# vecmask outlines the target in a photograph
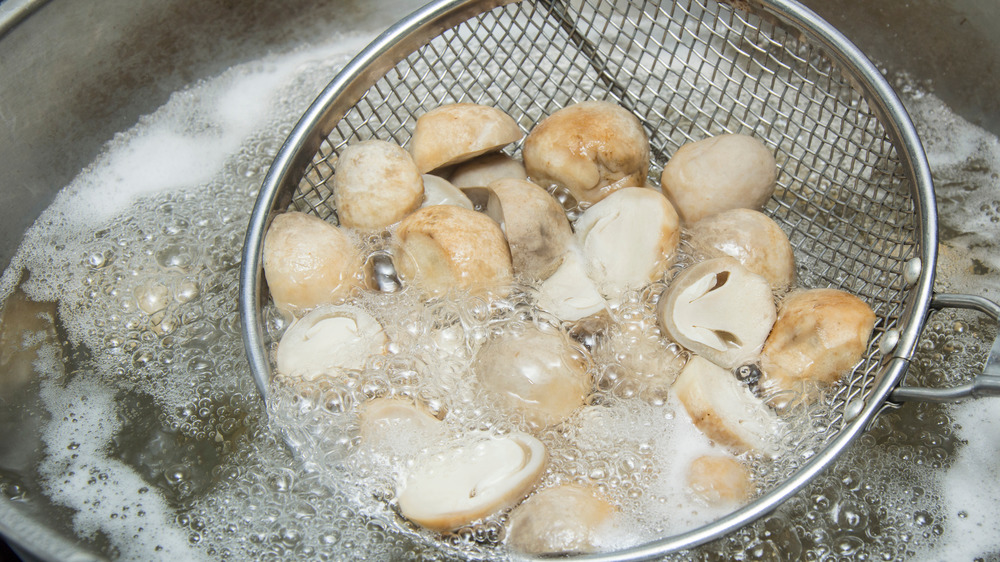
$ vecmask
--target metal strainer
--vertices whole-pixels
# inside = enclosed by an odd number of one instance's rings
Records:
[[[777,191],[764,210],[788,233],[799,262],[811,265],[799,274],[805,285],[837,287],[860,296],[873,307],[879,319],[866,356],[838,389],[823,446],[787,480],[742,509],[698,529],[603,557],[643,558],[688,548],[725,534],[766,514],[816,476],[862,431],[887,402],[914,399],[944,401],[1000,392],[1000,340],[994,343],[983,373],[970,384],[950,389],[899,388],[929,310],[950,307],[977,309],[1000,321],[1000,306],[977,296],[932,294],[937,244],[937,218],[931,176],[924,152],[903,106],[876,68],[843,36],[809,10],[790,0],[562,1],[449,0],[433,2],[388,30],[351,62],[323,91],[285,141],[266,178],[250,220],[243,253],[240,300],[244,339],[255,382],[266,400],[271,373],[261,309],[267,301],[261,259],[264,237],[272,216],[292,208],[335,221],[331,180],[338,153],[349,142],[375,138],[407,144],[418,115],[446,102],[473,102],[498,107],[514,117],[525,131],[545,116],[573,102],[596,99],[613,100],[638,115],[650,136],[653,160],[649,177],[656,178],[669,156],[683,143],[726,132],[753,134],[774,151],[779,167]]]

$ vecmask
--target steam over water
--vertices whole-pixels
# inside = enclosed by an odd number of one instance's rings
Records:
[[[340,458],[300,460],[265,421],[245,362],[237,317],[238,261],[246,222],[267,166],[305,106],[367,38],[351,37],[241,65],[173,95],[167,104],[112,140],[102,155],[73,181],[27,234],[19,252],[0,281],[0,293],[6,300],[3,325],[25,325],[17,344],[28,352],[3,356],[30,367],[28,376],[0,378],[0,393],[24,399],[8,406],[10,419],[33,420],[41,436],[1,435],[0,492],[50,518],[99,553],[128,559],[275,558],[339,559],[363,553],[371,559],[407,558],[424,535],[391,531],[401,526],[371,493],[333,480]],[[998,555],[1000,439],[992,429],[1000,417],[1000,400],[983,400],[959,406],[911,405],[885,412],[839,461],[773,515],[699,550],[708,559],[785,559],[862,558],[964,559]],[[1000,151],[997,139],[961,121],[933,97],[901,84],[935,169],[943,227],[939,288],[1000,298],[1000,192],[996,188]],[[908,382],[955,383],[976,373],[997,331],[974,314],[943,313],[930,321]],[[603,420],[580,420],[606,433],[601,440],[620,439],[630,463],[608,463],[596,481],[612,473],[628,483],[628,469],[653,463],[672,446],[709,447],[696,435],[659,437],[654,423],[678,410],[637,404],[630,413],[609,408]],[[671,491],[654,489],[649,495],[669,501]],[[309,409],[312,405],[287,401],[282,407]],[[624,413],[640,423],[626,427]]]

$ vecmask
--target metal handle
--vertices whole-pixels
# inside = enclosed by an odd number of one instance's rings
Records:
[[[1000,334],[994,341],[981,374],[976,376],[971,383],[943,389],[912,387],[899,387],[892,392],[889,399],[896,402],[909,401],[940,402],[955,402],[969,397],[974,398],[985,396],[1000,396]],[[930,303],[931,309],[955,308],[976,310],[989,315],[1000,325],[1000,305],[982,297],[962,294],[941,294],[933,296]]]

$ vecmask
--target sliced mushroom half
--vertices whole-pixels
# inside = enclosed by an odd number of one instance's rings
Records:
[[[693,460],[688,469],[687,476],[687,483],[689,488],[694,495],[711,505],[741,503],[749,499],[752,489],[749,470],[733,457],[718,455],[702,455]]]
[[[572,248],[565,253],[561,263],[554,273],[539,285],[536,294],[539,308],[553,315],[561,321],[574,322],[597,314],[607,309],[608,304],[594,283],[587,274],[584,260],[577,249]]]
[[[527,174],[522,163],[514,158],[501,152],[495,152],[480,156],[456,166],[449,177],[449,181],[458,188],[484,187],[496,180],[503,179],[514,179],[527,180]]]
[[[544,189],[526,180],[502,179],[491,183],[487,188],[497,196],[492,200],[499,208],[492,209],[487,204],[487,215],[501,217],[501,225],[510,247],[514,272],[529,280],[543,280],[550,276],[560,264],[561,259],[573,237],[571,226],[561,205]]]
[[[440,106],[418,117],[410,144],[410,151],[421,173],[426,173],[441,167],[458,163],[501,148],[522,138],[523,133],[511,116],[496,108],[472,103],[456,103]]]
[[[436,205],[453,205],[473,210],[473,205],[468,196],[460,189],[447,180],[438,176],[429,174],[422,175],[424,190],[424,200],[421,206],[426,207]]]
[[[276,371],[293,379],[310,380],[326,375],[335,375],[338,371],[363,368],[369,357],[383,353],[388,340],[380,323],[365,310],[352,306],[322,306],[313,310],[291,325],[282,336],[276,354]]]

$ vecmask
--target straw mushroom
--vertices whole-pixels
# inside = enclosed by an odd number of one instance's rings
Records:
[[[395,144],[379,140],[369,140],[347,146],[340,155],[334,177],[335,187],[333,195],[341,225],[367,231],[382,229],[397,222],[421,205],[424,198],[424,187],[421,175],[408,152]]]
[[[683,145],[677,150],[664,167],[661,177],[661,187],[674,205],[685,224],[692,225],[703,218],[725,210],[740,208],[761,209],[774,192],[777,169],[773,155],[760,141],[750,136],[735,134],[723,134]]]
[[[778,451],[776,439],[779,425],[777,415],[729,371],[695,354],[689,360],[673,385],[674,391],[695,424],[707,437],[722,445],[730,447],[739,452],[750,451],[773,455]]]
[[[298,212],[289,212],[275,216],[266,235],[263,250],[263,267],[269,291],[276,306],[286,314],[299,315],[316,306],[322,304],[342,302],[354,290],[361,285],[363,279],[361,255],[348,236],[336,227],[317,217]]]
[[[338,371],[363,368],[369,357],[384,353],[388,340],[380,323],[364,310],[353,306],[337,306],[327,305],[316,308],[292,324],[286,331],[279,342],[276,355],[276,366],[278,372],[292,379],[310,381],[322,376],[334,376]]]
[[[592,280],[587,275],[585,264],[580,252],[575,245],[564,254],[561,263],[554,273],[539,285],[536,295],[539,308],[553,315],[561,321],[574,322],[597,314],[607,309],[608,304]]]
[[[761,359],[762,375],[760,381],[763,388],[781,390],[807,390],[803,385],[825,386],[835,383],[861,360],[875,325],[876,315],[868,305],[858,297],[836,289],[822,288],[794,292],[783,300],[773,329],[764,346]]]
[[[750,271],[764,277],[775,291],[786,290],[795,283],[795,270],[794,252],[787,236],[776,222],[761,212],[750,209],[730,209],[699,220],[689,229],[690,241],[694,254],[705,259],[727,256],[735,258]]]
[[[586,210],[575,223],[575,237],[582,250],[588,274],[605,297],[611,300],[617,299],[627,288],[640,286],[659,278],[674,262],[680,237],[679,219],[671,204],[657,191],[646,188],[628,187],[616,191]]]
[[[378,398],[364,404],[359,417],[359,426],[361,439],[368,443],[398,449],[411,449],[406,445],[412,445],[415,438],[419,441],[422,436],[424,441],[441,436],[443,432],[443,423],[424,407],[408,399],[396,398]]]
[[[677,343],[723,367],[732,368],[755,361],[760,352],[776,318],[776,311],[770,286],[764,278],[749,271],[734,258],[723,257],[705,261],[685,269],[675,278],[658,303],[657,310],[660,325]]]
[[[742,503],[749,498],[752,490],[749,472],[746,467],[733,457],[717,455],[705,455],[695,458],[690,464],[687,474],[687,484],[691,491],[698,497],[711,505]]]
[[[397,490],[398,504],[402,515],[415,523],[435,531],[453,530],[506,508],[524,498],[536,482],[545,465],[546,453],[544,446],[539,440],[527,434],[514,432],[506,436],[466,436],[467,442],[442,453],[425,455],[417,459]]]
[[[595,491],[578,485],[561,485],[542,490],[531,496],[511,512],[508,526],[507,543],[513,548],[523,553],[536,555],[549,554],[579,554],[595,552],[601,548],[600,530],[610,524],[617,509]]]
[[[501,217],[501,227],[509,244],[514,272],[531,280],[546,279],[556,270],[573,236],[570,224],[561,205],[544,189],[528,181],[513,179],[502,179],[490,183],[488,187],[496,196],[492,201],[499,205],[499,209],[494,210],[487,208],[488,215]]]
[[[543,186],[553,184],[566,188],[579,202],[596,203],[615,191],[625,187],[644,186],[649,166],[649,139],[637,117],[617,104],[605,101],[587,101],[568,106],[555,112],[536,125],[525,139],[523,150],[524,164],[529,178]]]
[[[398,245],[395,255],[396,270],[404,282],[412,282],[431,294],[439,294],[453,288],[466,290],[478,295],[506,291],[513,279],[513,270],[508,245],[498,224],[484,214],[452,205],[438,205],[419,209],[399,223],[396,233]]]
[[[411,140],[410,151],[420,173],[426,173],[444,166],[452,165],[501,148],[522,138],[524,134],[511,117],[497,108],[471,103],[455,103],[440,106],[421,115],[417,120]]]
[[[421,206],[426,207],[436,205],[453,205],[465,208],[470,210],[474,209],[473,204],[465,193],[460,189],[447,180],[438,176],[425,173],[422,177],[424,189],[424,201]]]
[[[495,152],[480,156],[456,166],[449,177],[449,181],[458,188],[484,187],[496,180],[503,179],[514,179],[527,180],[527,174],[523,164],[514,158],[501,152]]]

